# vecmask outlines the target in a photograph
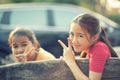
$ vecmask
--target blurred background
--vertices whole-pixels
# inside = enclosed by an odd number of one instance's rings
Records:
[[[74,4],[75,5],[84,7],[96,12],[98,12],[107,17],[111,19],[119,24],[120,24],[120,0],[0,0],[0,4],[4,4],[17,3],[42,3],[40,2],[44,3],[42,2],[49,3],[61,3]]]
[[[20,24],[29,26],[29,28],[33,29],[36,34],[37,37],[40,42],[42,47],[48,51],[52,53],[58,58],[62,55],[62,50],[61,46],[57,43],[57,40],[60,39],[65,43],[67,44],[66,37],[67,39],[68,33],[68,29],[69,23],[71,20],[72,19],[79,14],[86,13],[91,13],[91,14],[96,16],[100,21],[100,25],[103,26],[106,31],[107,34],[110,41],[116,52],[120,55],[120,0],[0,0],[0,64],[7,64],[12,62],[11,50],[10,49],[7,41],[9,33],[12,29],[14,29],[17,24]],[[18,4],[22,4],[23,5],[18,5]],[[40,4],[43,3],[45,4]],[[30,2],[30,6],[29,4]]]

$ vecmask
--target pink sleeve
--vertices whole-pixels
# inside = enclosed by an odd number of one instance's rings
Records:
[[[110,58],[110,53],[108,49],[105,48],[107,47],[101,46],[98,46],[94,47],[95,48],[91,51],[92,53],[92,54],[90,58],[90,63],[89,67],[90,71],[92,71],[102,73],[104,69],[104,64],[105,66],[106,61],[108,58],[109,56]]]

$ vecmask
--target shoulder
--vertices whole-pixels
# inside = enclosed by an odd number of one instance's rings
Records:
[[[99,56],[103,57],[104,55],[104,58],[106,54],[106,58],[108,55],[110,58],[111,53],[110,55],[110,51],[107,45],[103,42],[99,41],[100,42],[95,43],[93,47],[91,48],[90,53],[93,53],[91,54],[97,56],[101,57]]]
[[[108,46],[103,42],[99,41],[98,42],[94,44],[90,51],[102,51],[100,50],[105,51],[103,50],[108,51],[109,51],[109,50]]]
[[[42,59],[55,59],[55,56],[51,53],[47,51],[42,48],[40,48],[39,51],[39,57]]]
[[[94,44],[93,48],[104,48],[102,47],[106,48],[104,47],[108,48],[106,44],[104,42],[100,41],[98,41],[98,42]]]

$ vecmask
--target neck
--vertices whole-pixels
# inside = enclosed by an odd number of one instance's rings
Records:
[[[29,54],[27,57],[27,61],[35,61],[36,60],[37,52],[36,52]]]

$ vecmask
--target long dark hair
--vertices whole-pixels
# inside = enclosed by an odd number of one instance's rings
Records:
[[[111,45],[109,40],[108,39],[106,35],[106,33],[103,28],[101,28],[101,32],[99,38],[99,40],[107,44],[108,47],[111,53],[111,56],[114,57],[118,57],[118,56],[112,47],[112,45]]]
[[[104,30],[100,27],[99,20],[95,17],[90,14],[82,14],[84,15],[80,15],[76,17],[71,21],[77,23],[78,23],[84,31],[87,31],[90,35],[91,37],[97,34],[99,34],[99,36],[98,40],[99,40],[105,43],[108,47],[111,53],[111,56],[114,57],[118,57],[116,53],[113,49],[107,37],[106,38],[106,34]]]

